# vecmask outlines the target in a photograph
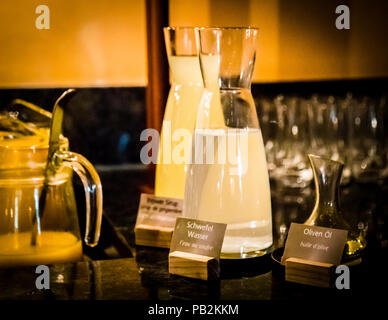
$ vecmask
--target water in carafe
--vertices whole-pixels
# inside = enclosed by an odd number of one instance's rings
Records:
[[[184,216],[227,224],[226,231],[220,258],[245,258],[259,256],[267,253],[272,244],[272,223],[270,189],[264,146],[250,87],[255,57],[255,43],[257,30],[250,28],[204,28],[199,31],[200,39],[200,61],[205,90],[198,112],[195,131],[192,145],[191,164],[187,172],[184,205]]]

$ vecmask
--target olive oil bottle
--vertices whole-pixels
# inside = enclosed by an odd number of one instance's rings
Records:
[[[309,225],[348,230],[348,236],[344,251],[343,261],[352,260],[359,257],[367,245],[365,238],[364,231],[361,231],[356,228],[352,228],[345,219],[339,207],[339,189],[342,171],[344,166],[342,162],[332,160],[318,156],[309,154],[308,157],[313,170],[316,193],[316,199],[314,208],[310,216],[304,223]]]

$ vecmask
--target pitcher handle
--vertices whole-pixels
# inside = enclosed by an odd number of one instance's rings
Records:
[[[86,211],[86,228],[84,240],[88,246],[93,247],[97,245],[100,236],[100,232],[102,217],[103,202],[102,187],[100,179],[98,174],[91,163],[84,157],[78,153],[66,151],[59,151],[54,154],[53,158],[54,166],[59,167],[62,165],[70,168],[75,171],[81,180],[85,191]]]

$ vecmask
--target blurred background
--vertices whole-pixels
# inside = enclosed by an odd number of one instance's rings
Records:
[[[277,198],[273,206],[275,231],[281,240],[286,233],[290,221],[304,221],[314,201],[311,170],[306,157],[307,153],[313,153],[344,161],[346,166],[342,179],[344,207],[350,218],[362,228],[373,229],[383,245],[387,245],[386,228],[377,212],[385,215],[387,204],[383,201],[388,173],[388,118],[387,114],[388,44],[386,40],[388,25],[388,2],[381,0],[331,0],[319,1],[297,0],[170,0],[164,2],[168,17],[168,24],[174,26],[255,26],[259,28],[259,37],[252,89],[264,138],[271,180],[272,196]],[[142,145],[139,139],[140,132],[147,127],[146,91],[150,75],[148,65],[150,54],[164,56],[164,47],[158,53],[147,50],[147,0],[46,0],[44,4],[50,8],[50,30],[40,30],[35,27],[36,7],[43,3],[34,0],[2,0],[0,6],[0,110],[5,109],[14,98],[21,98],[51,111],[57,97],[68,87],[77,87],[79,92],[72,102],[71,109],[65,120],[65,134],[69,137],[71,149],[84,155],[94,164],[102,175],[108,210],[115,211],[115,200],[108,195],[117,192],[118,184],[104,177],[118,170],[128,171],[128,176],[142,178],[139,172],[146,170],[139,160],[139,153]],[[350,10],[350,29],[338,30],[335,26],[336,15],[335,10],[338,5],[347,5]],[[119,179],[127,176],[120,173],[114,179]]]

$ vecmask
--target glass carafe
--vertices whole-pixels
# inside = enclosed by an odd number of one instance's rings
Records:
[[[363,230],[359,230],[355,227],[350,226],[344,217],[339,206],[339,190],[341,177],[344,165],[343,163],[319,156],[310,154],[308,155],[313,171],[316,194],[316,198],[315,205],[311,214],[304,224],[309,225],[348,230],[348,236],[344,252],[344,259],[348,260],[360,255],[366,246],[366,242]]]
[[[187,173],[184,203],[184,216],[228,224],[221,252],[221,258],[239,259],[259,256],[267,253],[272,244],[272,224],[270,186],[264,146],[255,106],[251,92],[251,80],[255,62],[257,29],[251,28],[203,28],[199,30],[200,42],[200,60],[205,89],[198,112],[192,148],[192,162]]]
[[[170,27],[164,28],[164,32],[171,77],[171,86],[165,111],[159,146],[158,161],[156,168],[155,187],[155,194],[158,196],[177,198],[183,199],[184,195],[185,181],[192,134],[194,129],[198,108],[203,91],[203,85],[199,62],[198,51],[198,29],[190,27]],[[182,150],[189,150],[185,154]],[[180,149],[182,152],[175,152]],[[186,135],[186,139],[182,138]]]
[[[83,156],[68,151],[68,141],[65,137],[61,138],[60,147],[53,157],[53,165],[56,174],[49,179],[43,213],[40,209],[39,200],[45,179],[45,169],[48,155],[49,131],[48,127],[40,127],[35,123],[27,123],[19,120],[14,113],[0,113],[0,267],[8,267],[69,262],[77,261],[82,259],[82,243],[79,230],[76,202],[72,182],[72,174],[73,170],[78,174],[82,181],[86,196],[86,224],[85,243],[90,246],[95,246],[99,238],[102,213],[102,189],[99,177],[91,164]],[[33,229],[37,227],[36,244],[32,242]]]

